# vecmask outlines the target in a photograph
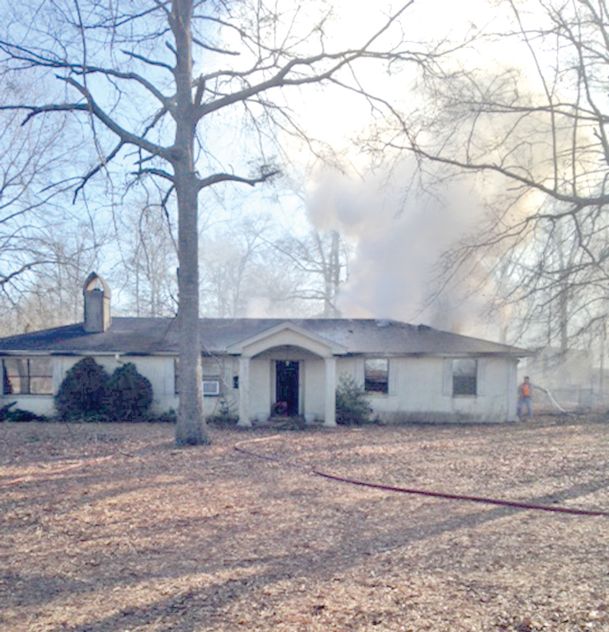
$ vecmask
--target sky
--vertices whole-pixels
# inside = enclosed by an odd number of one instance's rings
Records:
[[[366,101],[336,88],[308,86],[304,89],[286,90],[285,99],[311,137],[321,140],[331,148],[333,166],[328,166],[311,155],[304,144],[286,135],[280,136],[282,149],[289,161],[286,177],[273,185],[279,194],[275,200],[266,195],[265,186],[255,190],[234,190],[235,199],[242,200],[242,213],[249,213],[262,206],[282,225],[298,234],[306,233],[311,224],[320,230],[336,229],[352,244],[355,254],[350,279],[341,296],[340,307],[345,316],[391,318],[428,323],[469,333],[497,335],[498,327],[483,327],[483,316],[466,313],[481,310],[483,300],[458,300],[457,295],[444,297],[441,306],[423,308],[435,273],[434,267],[443,251],[470,231],[482,212],[481,202],[463,185],[435,196],[412,192],[414,164],[399,157],[399,167],[395,166],[396,155],[372,156],[362,149],[361,141],[378,122]],[[492,22],[497,16],[496,9],[487,2],[470,0],[461,4],[427,0],[414,3],[404,15],[400,30],[389,32],[386,42],[396,43],[403,35],[411,41],[408,47],[420,49],[432,42],[443,42],[446,47],[483,22]],[[339,49],[364,41],[373,28],[397,3],[383,0],[377,3],[340,1],[332,2],[334,13],[328,25],[330,45]],[[391,76],[379,72],[378,65],[363,63],[357,73],[362,85],[409,110],[426,107],[422,95],[416,88],[417,72],[408,63],[393,68]],[[456,56],[460,63],[475,60],[488,65],[491,61],[491,53],[482,61],[468,46]],[[509,54],[502,48],[493,52],[507,63]],[[297,186],[304,199],[290,195],[290,186]]]
[[[379,122],[368,102],[336,87],[287,88],[276,95],[279,103],[289,107],[310,137],[322,141],[316,147],[332,160],[329,168],[311,154],[305,144],[281,132],[274,139],[278,145],[263,143],[270,156],[278,150],[285,174],[273,184],[256,187],[225,187],[217,195],[201,194],[202,223],[238,215],[270,214],[284,228],[302,236],[310,227],[338,229],[353,246],[355,254],[351,277],[340,302],[346,316],[392,317],[407,320],[427,319],[449,328],[463,327],[461,313],[474,308],[471,304],[454,305],[457,296],[448,299],[443,311],[453,311],[456,319],[441,319],[433,309],[421,309],[434,274],[433,267],[444,248],[467,233],[482,211],[482,199],[464,183],[437,194],[428,195],[412,192],[414,164],[401,157],[372,155],[361,142]],[[500,11],[492,0],[467,0],[459,3],[442,0],[416,0],[403,15],[399,27],[391,29],[378,46],[400,45],[403,36],[412,50],[440,42],[446,48],[477,28],[501,22]],[[386,15],[401,4],[392,0],[304,2],[295,23],[290,26],[290,35],[295,41],[331,6],[332,10],[325,26],[328,50],[337,50],[364,42]],[[417,83],[420,79],[413,64],[393,65],[390,75],[380,71],[375,63],[358,64],[357,80],[375,93],[382,94],[407,112],[428,108]],[[243,130],[238,111],[224,119],[212,117],[204,130],[215,157],[209,163],[233,169],[247,168],[257,149],[252,129]],[[452,56],[454,67],[465,62],[487,68],[515,62],[526,68],[525,54],[504,45],[496,47],[485,44],[483,55],[478,44],[464,47]],[[100,186],[102,194],[121,204],[120,177],[116,185]],[[295,5],[294,0],[278,0],[277,6],[288,15]],[[195,59],[195,69],[214,70],[207,63],[212,56]],[[140,117],[140,111],[134,103],[126,109],[127,119]],[[242,55],[236,63],[246,68],[250,60]],[[106,261],[119,266],[121,258],[110,255]],[[117,165],[115,173],[126,167],[126,161]],[[227,37],[226,45],[238,44]],[[121,292],[114,294],[120,304]]]

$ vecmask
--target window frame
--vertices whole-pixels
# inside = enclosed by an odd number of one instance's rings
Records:
[[[219,397],[221,394],[221,385],[219,377],[211,376],[204,376],[202,380],[202,391],[204,397]],[[215,384],[216,387],[214,392],[206,392],[205,387],[210,384]]]
[[[478,397],[479,393],[479,365],[478,358],[454,358],[451,362],[451,391],[452,397]],[[457,363],[464,363],[469,362],[473,363],[473,371],[469,373],[457,373],[456,368]]]
[[[364,359],[364,390],[366,394],[379,395],[388,395],[389,391],[389,381],[390,365],[389,358],[385,357],[372,357]],[[368,374],[368,364],[374,362],[382,362],[385,364],[384,375],[385,375],[384,379],[372,379]],[[370,387],[375,384],[378,385],[382,385],[382,388],[376,388]]]
[[[2,395],[46,397],[54,395],[53,372],[52,358],[48,356],[6,356],[2,358],[1,368],[2,376]],[[6,365],[7,361],[25,362],[25,374],[15,374],[10,372]],[[48,389],[44,390],[32,391],[32,383],[37,380],[48,380]],[[47,364],[46,372],[38,369],[32,369],[32,363],[43,361]],[[19,379],[19,392],[13,390],[14,386],[11,382],[11,377]]]

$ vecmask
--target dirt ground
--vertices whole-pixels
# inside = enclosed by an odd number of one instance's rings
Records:
[[[233,449],[240,441],[260,455],[272,455],[334,473],[381,483],[609,511],[609,423],[539,420],[522,424],[487,426],[411,426],[282,433],[212,430],[212,446],[175,449],[172,425],[0,423],[0,629],[8,631],[150,631],[247,630],[310,631],[345,630],[550,631],[609,630],[609,518],[571,516],[406,495],[330,482],[289,464],[246,456]]]

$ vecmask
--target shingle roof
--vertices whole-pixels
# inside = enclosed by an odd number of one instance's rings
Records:
[[[200,320],[201,343],[204,352],[221,354],[230,346],[284,323],[291,323],[346,348],[348,353],[360,354],[437,355],[484,354],[522,356],[530,354],[525,350],[480,339],[438,330],[424,325],[414,325],[392,320],[354,319],[250,319],[246,318],[228,319],[206,318]],[[101,333],[86,333],[80,323],[0,339],[0,353],[31,352],[61,354],[101,354],[106,353],[137,354],[178,353],[178,324],[175,319],[155,318],[115,317],[108,331]]]

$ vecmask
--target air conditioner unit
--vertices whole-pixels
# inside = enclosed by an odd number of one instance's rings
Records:
[[[203,383],[203,396],[218,396],[220,393],[220,381],[217,379],[204,379],[202,385]]]

